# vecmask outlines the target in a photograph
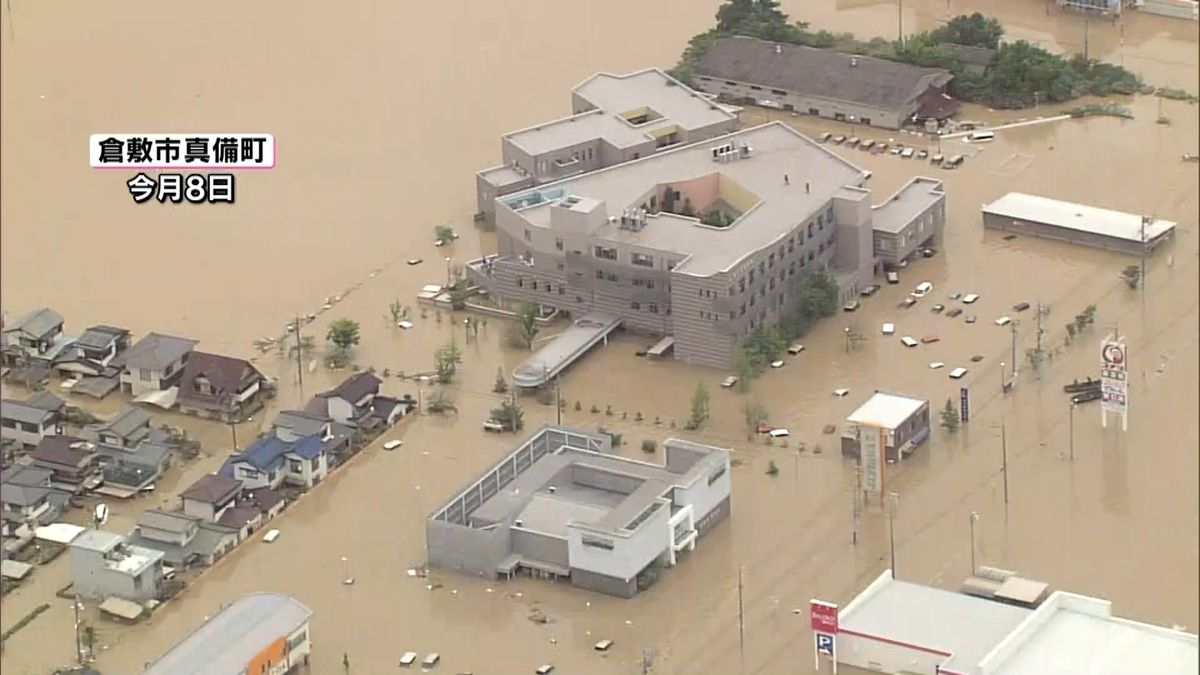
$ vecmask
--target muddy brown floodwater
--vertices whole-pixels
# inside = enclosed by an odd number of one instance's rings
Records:
[[[364,326],[356,362],[410,373],[429,369],[433,349],[454,335],[466,354],[461,379],[450,388],[461,412],[405,422],[403,450],[372,448],[273,523],[283,534],[274,545],[250,540],[139,627],[99,624],[99,669],[133,674],[224,604],[252,590],[288,592],[313,608],[314,672],[332,672],[346,652],[356,672],[386,672],[405,650],[442,652],[445,672],[525,672],[550,661],[564,672],[639,673],[644,649],[660,673],[784,673],[807,667],[812,639],[796,609],[815,596],[843,603],[888,565],[886,523],[878,508],[864,515],[858,546],[851,545],[853,474],[821,427],[838,422],[876,387],[927,396],[936,408],[960,386],[927,364],[970,365],[973,420],[956,434],[938,429],[911,461],[889,469],[888,483],[898,494],[897,569],[902,578],[953,588],[968,572],[967,513],[981,513],[980,559],[1074,591],[1110,598],[1121,615],[1166,624],[1198,625],[1197,422],[1197,167],[1178,158],[1198,150],[1196,105],[1164,101],[1162,126],[1156,98],[1129,99],[1135,118],[1074,120],[1004,131],[982,148],[946,141],[971,158],[959,171],[839,149],[871,172],[877,202],[916,173],[946,180],[950,221],[937,257],[915,262],[856,313],[829,318],[805,340],[809,350],[739,394],[716,388],[724,372],[634,358],[648,338],[622,334],[572,368],[564,378],[565,422],[620,431],[634,453],[642,438],[667,438],[699,380],[712,389],[713,419],[696,438],[735,450],[734,515],[647,593],[623,601],[537,581],[497,582],[436,573],[427,581],[404,573],[424,560],[423,518],[446,496],[510,447],[512,437],[482,434],[477,424],[495,404],[493,377],[520,362],[496,319],[469,339],[458,320],[417,315],[414,291],[445,276],[444,255],[462,263],[493,244],[471,227],[473,171],[495,161],[500,133],[563,114],[571,86],[592,73],[673,64],[687,37],[709,26],[716,3],[664,2],[349,3],[155,3],[57,5],[14,0],[3,11],[0,273],[4,309],[14,313],[48,303],[67,316],[69,330],[100,322],[189,335],[213,351],[252,356],[251,340],[278,333],[294,313],[317,312],[326,297],[352,292],[304,331],[319,338],[331,317],[351,316]],[[274,132],[282,149],[276,170],[240,175],[234,207],[135,206],[117,173],[90,171],[82,153],[88,133],[122,131]],[[1131,260],[1102,252],[982,231],[978,206],[1012,189],[1175,219],[1177,240],[1150,261],[1145,298],[1123,287],[1116,275]],[[1117,24],[1093,22],[1088,40],[1093,55],[1135,69],[1153,84],[1198,90],[1197,24],[1133,13]],[[2,601],[0,623],[6,629],[43,601],[52,607],[9,640],[0,658],[4,673],[39,674],[72,658],[71,611],[54,593],[70,579],[62,557]],[[1076,461],[1067,460],[1068,409],[1060,384],[1096,370],[1096,340],[1116,325],[1129,339],[1134,375],[1129,433],[1101,429],[1094,406],[1076,413]],[[908,1],[902,14],[906,29],[928,30],[953,13],[995,11],[1011,34],[1066,51],[1081,47],[1083,19],[1034,2]],[[1016,302],[1049,304],[1044,341],[1062,346],[1065,323],[1088,304],[1097,303],[1097,325],[1034,374],[1023,359],[1015,393],[1000,395],[1000,361],[1011,362],[1011,333],[991,323]],[[891,37],[898,26],[896,4],[857,0],[791,1],[783,9],[819,28]],[[155,496],[114,506],[113,529],[131,528],[138,514],[219,465],[231,446],[228,428],[166,414],[205,442],[205,455],[164,480]],[[939,298],[952,289],[980,293],[974,326],[929,313],[926,302],[902,313],[895,302],[921,280],[933,281]],[[788,448],[747,441],[740,412],[748,399],[765,403],[772,422],[793,430]],[[291,367],[272,350],[257,362],[280,379],[280,398],[238,434],[247,439],[279,409],[303,401]],[[937,333],[942,341],[909,350],[877,333],[884,320],[915,336]],[[413,330],[390,328],[386,305],[397,298],[413,307]],[[999,425],[1008,438],[1010,502],[1005,508],[1000,473]],[[432,247],[432,227],[451,223],[464,236],[447,250]],[[963,115],[997,121],[1052,114],[1048,108],[1014,114],[970,109]],[[736,577],[744,569],[745,651],[739,649]],[[1032,316],[1019,314],[1018,355],[1035,342]],[[339,373],[306,373],[304,394],[336,382]],[[855,325],[869,340],[848,353],[841,335]],[[528,424],[552,420],[552,409],[528,402]],[[812,133],[829,125],[789,116],[780,118]],[[341,556],[349,557],[356,585],[341,585]],[[526,619],[535,604],[551,618],[545,625]],[[410,384],[391,377],[387,392],[412,392]],[[616,645],[602,656],[589,647],[605,637]],[[593,404],[618,411],[612,419],[587,412]],[[747,124],[780,114],[749,110]],[[114,398],[93,410],[113,413],[123,402]],[[631,422],[636,411],[664,425]],[[900,135],[857,130],[879,140]]]

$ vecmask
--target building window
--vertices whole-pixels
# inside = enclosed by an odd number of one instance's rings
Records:
[[[560,251],[564,250],[564,244],[562,239],[556,237],[555,244],[556,250]]]
[[[654,260],[652,256],[645,255],[634,252],[635,253],[631,253],[631,263],[634,265],[653,268],[654,264]]]
[[[762,91],[762,88],[758,86],[752,85],[750,85],[750,89],[756,91]]]
[[[527,241],[531,241],[531,234],[529,230],[525,228],[524,233],[524,239]]]
[[[820,113],[819,109],[810,107],[808,110],[809,115],[819,116],[821,114]]]
[[[524,281],[522,277],[517,277],[516,279],[516,283],[518,287],[524,287]]]
[[[871,118],[867,117],[864,117],[860,118],[860,123],[868,126],[872,124],[872,122]]]
[[[658,312],[658,305],[655,303],[649,303],[648,308],[651,313],[657,314]]]
[[[772,89],[771,92],[776,95],[779,96],[787,96],[787,92],[782,90],[778,90]]]
[[[614,282],[614,283],[618,281],[618,277],[615,273],[609,272],[604,277],[610,282]]]
[[[597,270],[596,269],[595,274],[596,279],[601,280],[605,279],[604,278],[604,272],[601,270]]]
[[[608,260],[617,261],[618,259],[617,250],[614,248],[608,248],[600,246],[595,246],[594,251],[595,257]]]
[[[587,547],[598,548],[610,551],[614,550],[614,542],[610,540],[598,537],[587,535],[581,535],[581,541],[582,545]]]
[[[565,295],[565,286],[564,286],[560,284],[558,287],[558,294],[561,295]]]
[[[636,310],[640,310],[640,303],[636,301],[632,301],[630,307],[631,305],[631,309]]]
[[[151,381],[153,378],[153,371],[146,369],[139,369],[139,376],[141,381]]]

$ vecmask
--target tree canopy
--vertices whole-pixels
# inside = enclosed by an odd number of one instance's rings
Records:
[[[359,324],[351,319],[343,318],[335,320],[331,323],[327,332],[327,340],[332,343],[339,349],[346,350],[360,343],[359,328]]]
[[[1000,40],[1004,33],[1003,27],[997,19],[986,17],[977,12],[970,15],[960,15],[953,18],[945,25],[933,30],[931,34],[937,41],[962,45],[980,47],[991,49],[998,49],[1000,45]]]

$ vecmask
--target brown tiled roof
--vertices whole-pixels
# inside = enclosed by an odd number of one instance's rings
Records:
[[[262,515],[257,507],[250,505],[243,506],[239,505],[229,509],[224,513],[218,521],[218,524],[224,526],[236,529],[240,529],[249,522]]]
[[[363,371],[350,377],[333,389],[318,395],[327,398],[341,398],[353,404],[357,402],[369,393],[377,393],[382,380],[370,371]]]
[[[43,437],[31,455],[35,461],[40,461],[71,466],[79,466],[84,459],[95,455],[95,445],[73,436],[55,435]],[[86,447],[73,448],[72,445],[77,443],[82,444],[87,443]]]
[[[225,502],[229,497],[241,490],[242,484],[240,480],[216,474],[209,474],[200,478],[181,493],[182,498],[212,504]]]
[[[284,497],[276,491],[269,488],[258,488],[251,491],[247,491],[245,501],[246,505],[253,505],[265,515],[278,504],[284,500]]]
[[[200,352],[193,352],[184,368],[179,393],[179,399],[219,404],[225,396],[235,393],[242,388],[247,381],[254,377],[262,377],[258,370],[246,360],[237,358]],[[202,376],[207,379],[215,391],[212,395],[202,394],[194,389],[194,380]]]

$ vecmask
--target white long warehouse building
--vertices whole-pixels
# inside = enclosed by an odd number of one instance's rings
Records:
[[[1012,192],[982,207],[983,219],[985,227],[1024,234],[1041,238],[1053,239],[1136,255],[1140,255],[1144,248],[1150,252],[1172,237],[1176,226],[1175,222],[1021,193]]]

